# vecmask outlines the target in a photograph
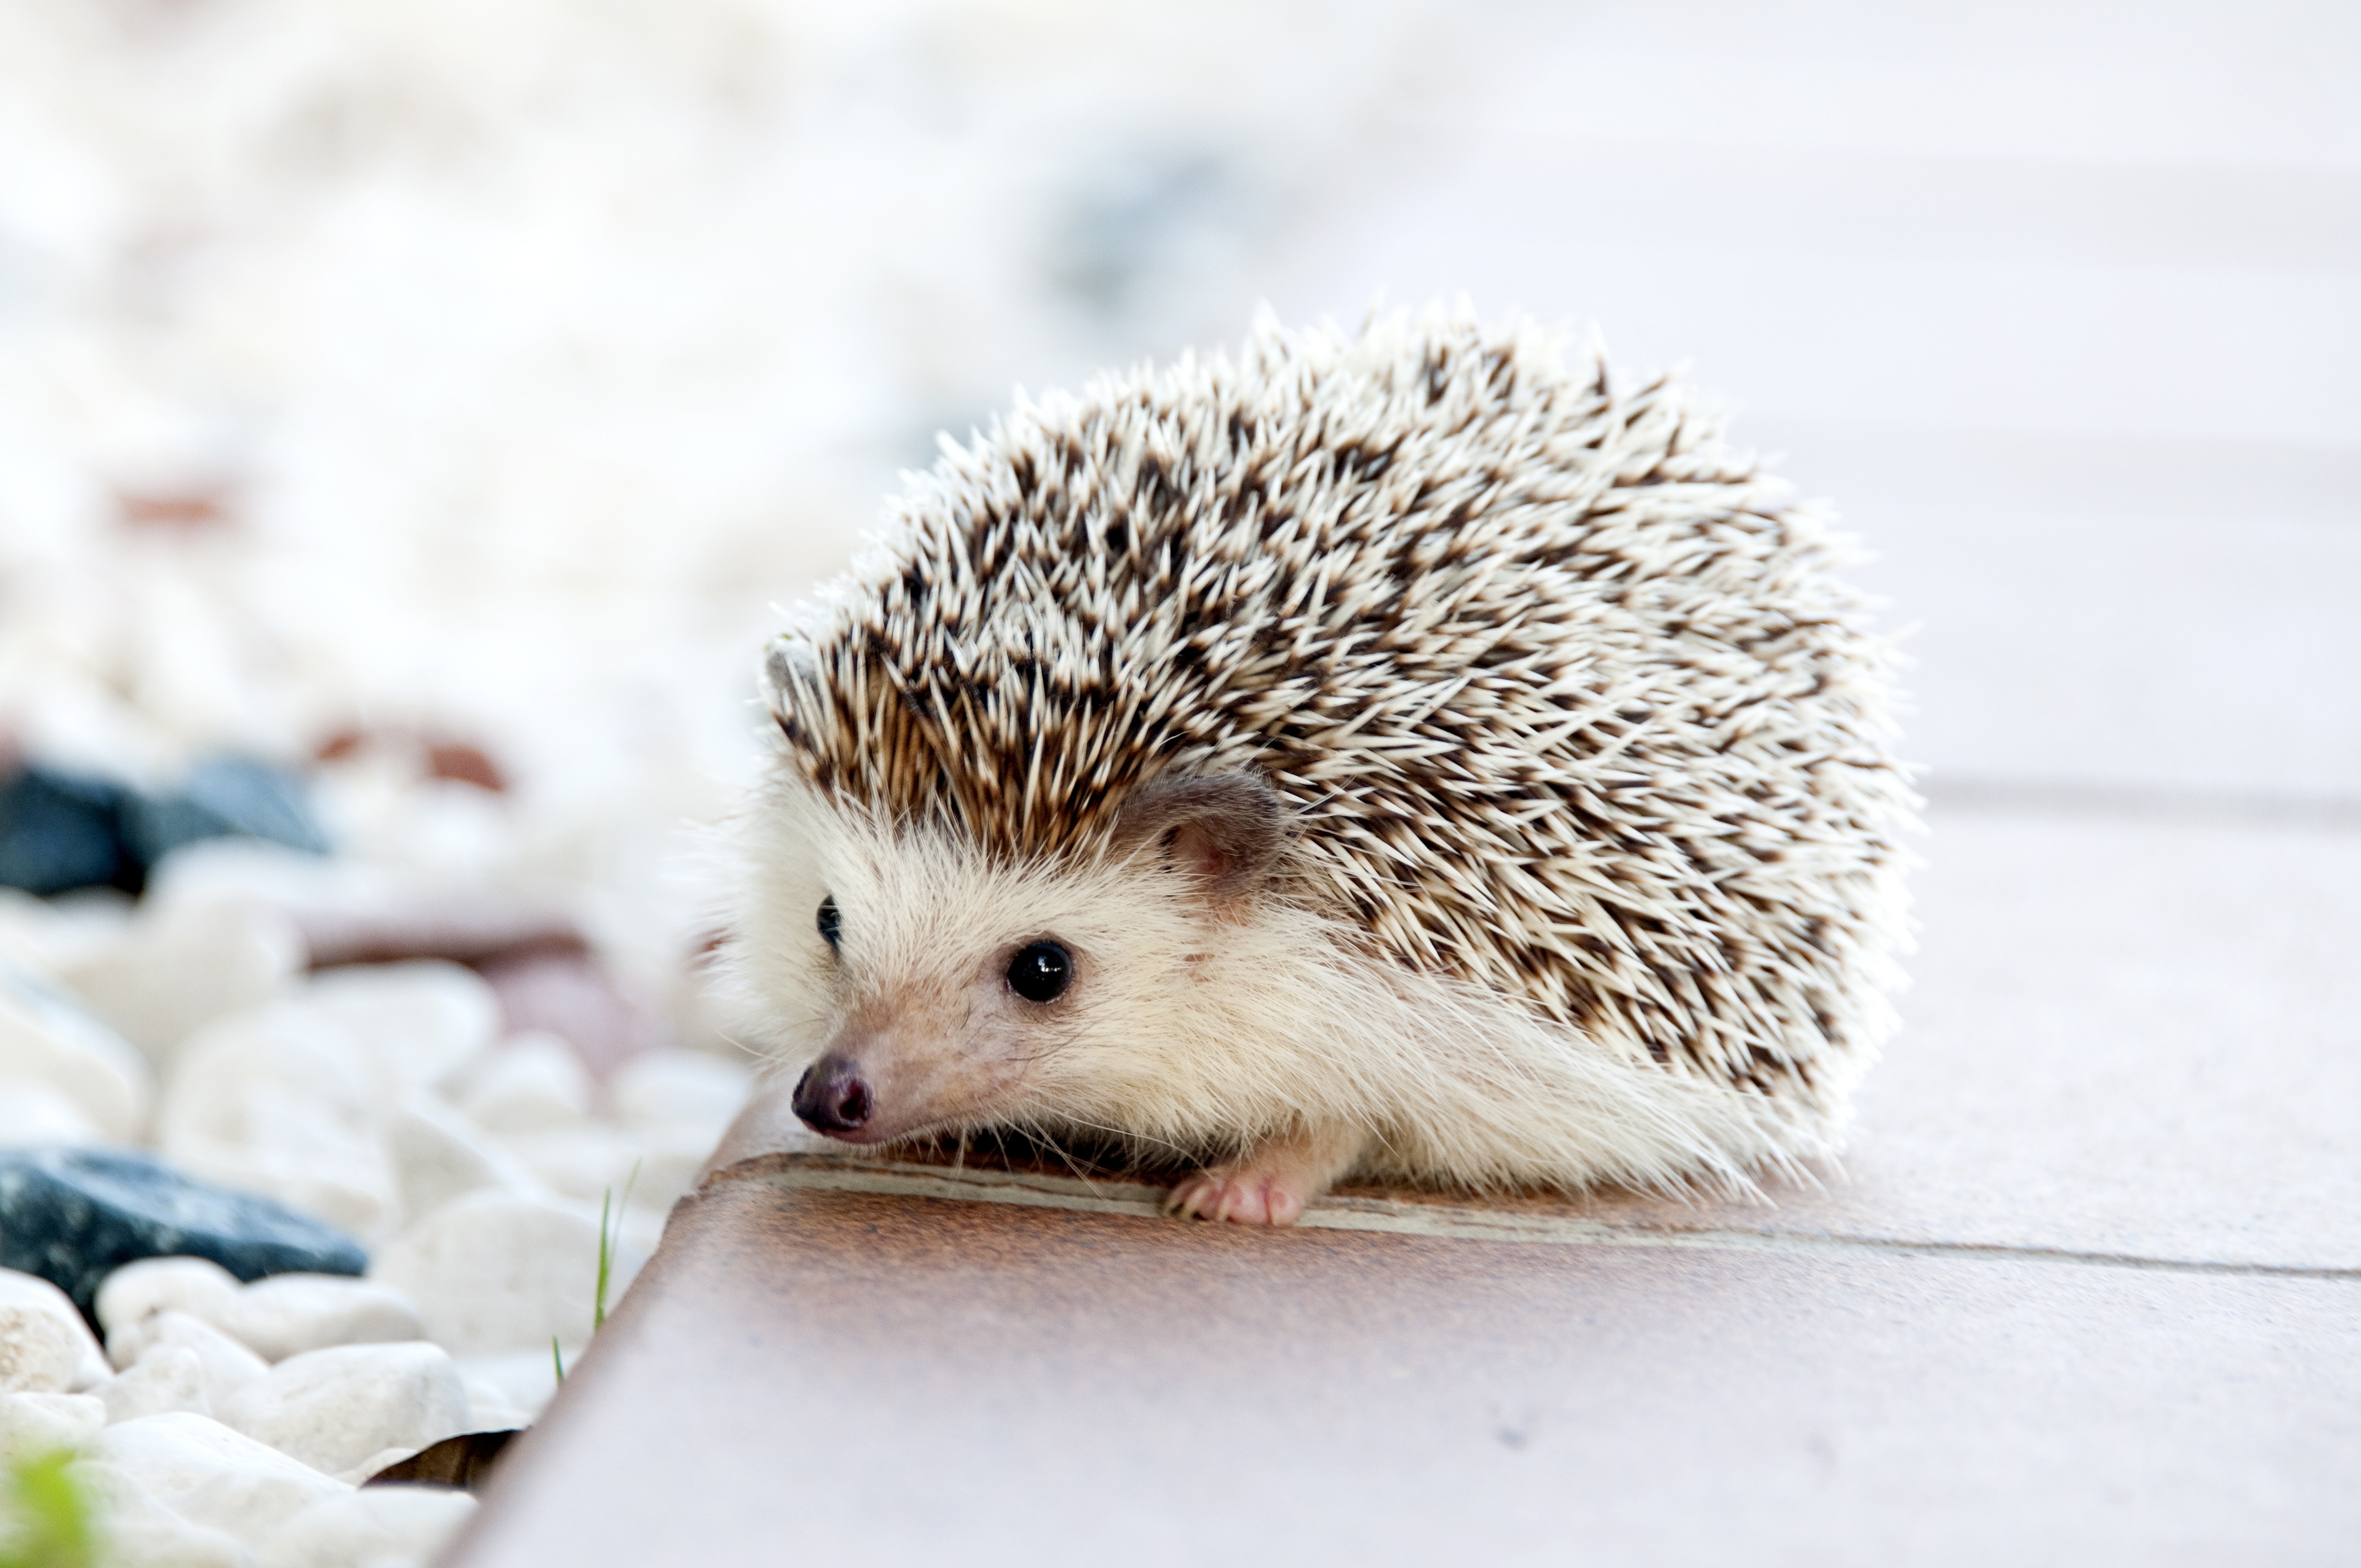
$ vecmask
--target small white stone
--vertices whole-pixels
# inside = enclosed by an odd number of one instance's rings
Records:
[[[517,1159],[462,1113],[429,1094],[414,1094],[387,1121],[384,1142],[399,1180],[404,1213],[413,1221],[469,1192],[489,1189],[537,1193],[543,1185]]]
[[[393,1093],[423,1089],[462,1067],[493,1045],[500,1023],[500,1002],[487,981],[461,965],[435,959],[340,968],[318,974],[303,991],[304,1000],[351,1029]]]
[[[250,905],[184,910],[136,922],[121,939],[63,970],[61,979],[136,1045],[159,1064],[168,1063],[184,1039],[211,1020],[265,1003],[294,980],[307,961],[302,938],[285,916]]]
[[[285,911],[307,909],[323,905],[336,906],[378,896],[382,876],[339,856],[322,856],[262,839],[226,837],[192,841],[173,850],[151,869],[140,903],[169,916],[231,905],[258,906]]]
[[[199,1178],[266,1194],[351,1232],[366,1244],[389,1232],[399,1218],[399,1199],[378,1132],[384,1102],[362,1047],[346,1025],[318,1010],[297,1003],[283,1003],[215,1022],[185,1042],[173,1065],[157,1117],[159,1152]]]
[[[413,1341],[423,1337],[423,1321],[415,1306],[399,1292],[379,1283],[345,1276],[291,1273],[267,1277],[243,1288],[221,1326],[267,1360],[276,1362],[308,1352],[339,1346]]]
[[[203,1321],[267,1362],[334,1345],[410,1341],[422,1337],[422,1321],[416,1308],[397,1291],[377,1283],[349,1277],[300,1273],[274,1275],[241,1287],[226,1271],[204,1259],[148,1259],[115,1271],[100,1287],[95,1308],[108,1332],[108,1353],[121,1365],[130,1365],[153,1339],[159,1318],[178,1310]]]
[[[0,1392],[63,1392],[76,1386],[88,1356],[96,1350],[95,1341],[70,1299],[51,1282],[32,1275],[0,1268]]]
[[[344,1472],[388,1448],[413,1452],[467,1429],[467,1404],[460,1376],[450,1356],[436,1344],[412,1341],[409,1343],[340,1346],[291,1356],[226,1402],[219,1411],[225,1423],[325,1473]]]
[[[216,1413],[205,1389],[204,1363],[195,1352],[180,1345],[153,1345],[134,1365],[100,1386],[97,1391],[105,1407],[109,1424],[174,1412],[211,1416]]]
[[[334,1473],[335,1478],[356,1486],[363,1486],[388,1467],[415,1456],[421,1450],[401,1446],[396,1446],[379,1450],[357,1464]]]
[[[108,1142],[133,1142],[145,1127],[152,1090],[152,1073],[145,1058],[76,998],[27,969],[0,960],[0,1080],[42,1082],[65,1095]]]
[[[591,1122],[502,1137],[502,1146],[539,1186],[594,1208],[609,1196],[619,1203],[628,1190],[636,1192],[635,1168],[642,1162],[640,1149],[613,1130]]]
[[[404,1293],[419,1307],[429,1337],[458,1355],[472,1356],[510,1351],[547,1350],[553,1336],[568,1346],[586,1343],[591,1332],[599,1238],[596,1219],[573,1207],[498,1192],[481,1192],[456,1201],[406,1230],[376,1255],[369,1276]],[[636,1249],[624,1249],[614,1261],[609,1300],[618,1299],[640,1262]]]
[[[72,1096],[56,1085],[38,1080],[0,1075],[0,1148],[25,1148],[64,1146],[83,1146],[105,1141],[105,1135]]]
[[[46,1392],[0,1393],[0,1467],[11,1466],[36,1456],[61,1450],[80,1448],[106,1423],[104,1401],[92,1395]]]
[[[51,980],[83,956],[114,943],[130,925],[137,905],[114,889],[92,889],[57,898],[44,899],[15,887],[0,887],[0,961],[11,961]]]
[[[619,1069],[612,1084],[611,1100],[616,1120],[631,1128],[657,1126],[696,1131],[708,1146],[717,1139],[745,1103],[753,1087],[754,1072],[745,1065],[704,1053],[657,1049],[634,1058]]]
[[[219,1326],[218,1309],[236,1299],[241,1283],[224,1267],[211,1260],[192,1257],[161,1257],[139,1260],[113,1270],[102,1282],[94,1299],[94,1312],[108,1337],[109,1353],[117,1366],[129,1366],[144,1344],[123,1337],[155,1313],[178,1310]]]
[[[336,1151],[323,1149],[308,1155],[281,1146],[243,1146],[194,1138],[176,1142],[167,1153],[190,1175],[225,1187],[265,1196],[331,1224],[368,1247],[397,1229],[401,1212],[390,1166],[376,1145],[356,1144]]]
[[[91,1345],[86,1347],[71,1389],[73,1393],[94,1393],[101,1385],[114,1376],[115,1371],[104,1349],[98,1346],[93,1336]]]
[[[201,1364],[204,1394],[209,1408],[217,1409],[225,1398],[269,1373],[269,1364],[264,1358],[213,1323],[183,1311],[167,1309],[111,1337],[110,1354],[130,1351],[134,1371],[166,1346],[193,1353]]]
[[[111,1462],[82,1459],[71,1470],[102,1525],[109,1560],[124,1568],[253,1568],[254,1557],[247,1548],[223,1531],[192,1522],[161,1501],[135,1474]]]
[[[579,1125],[589,1117],[595,1089],[577,1053],[560,1037],[541,1031],[517,1035],[465,1073],[457,1104],[476,1124],[497,1135],[537,1133]]]
[[[631,1188],[632,1208],[653,1213],[658,1232],[673,1203],[691,1190],[712,1153],[715,1140],[697,1132],[678,1127],[651,1127],[638,1131],[636,1147],[638,1176]]]
[[[150,1416],[111,1424],[86,1444],[85,1460],[124,1472],[164,1506],[192,1524],[221,1531],[250,1548],[315,1502],[348,1494],[350,1487],[214,1420],[183,1412]]]
[[[315,1504],[271,1535],[262,1547],[259,1568],[426,1568],[476,1510],[477,1499],[466,1492],[439,1487],[388,1485],[366,1488],[349,1496]]]
[[[462,1377],[471,1393],[471,1416],[475,1388],[483,1388],[489,1398],[514,1413],[511,1428],[522,1428],[537,1418],[555,1393],[559,1383],[551,1347],[545,1344],[537,1349],[458,1358]],[[562,1347],[569,1368],[581,1346]],[[489,1421],[478,1420],[474,1430],[501,1430]]]
[[[521,1429],[530,1424],[533,1414],[516,1403],[503,1386],[475,1372],[476,1360],[462,1364],[463,1385],[468,1401],[468,1430],[472,1431],[493,1431]]]

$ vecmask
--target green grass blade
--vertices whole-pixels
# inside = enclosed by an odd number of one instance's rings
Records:
[[[602,1197],[602,1204],[594,1304],[594,1333],[602,1327],[606,1315],[612,1256],[609,1220],[614,1190],[609,1187]]]
[[[93,1568],[96,1561],[95,1535],[90,1502],[69,1467],[75,1456],[70,1450],[24,1458],[10,1469],[7,1488],[16,1527],[0,1544],[0,1568]]]
[[[608,1188],[603,1194],[594,1308],[594,1332],[602,1327],[606,1318],[614,1253],[620,1241],[620,1209],[627,1207],[641,1168],[641,1161],[636,1160],[627,1179],[620,1204],[615,1203],[613,1189]]]

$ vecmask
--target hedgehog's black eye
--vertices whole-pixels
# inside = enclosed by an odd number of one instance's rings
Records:
[[[833,897],[829,895],[824,898],[818,910],[817,926],[819,934],[833,950],[839,946],[840,935],[840,915]]]
[[[1055,941],[1040,941],[1027,946],[1015,956],[1006,971],[1007,983],[1020,996],[1038,1004],[1051,1002],[1066,989],[1072,977],[1071,957],[1067,948]]]

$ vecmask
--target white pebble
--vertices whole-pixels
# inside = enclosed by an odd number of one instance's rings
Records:
[[[109,1561],[125,1568],[253,1568],[254,1556],[243,1543],[219,1530],[192,1522],[166,1504],[133,1473],[112,1462],[84,1459],[74,1464],[73,1473],[103,1527]]]
[[[291,921],[274,911],[250,905],[184,910],[136,922],[119,939],[63,970],[60,978],[153,1060],[167,1064],[189,1035],[215,1018],[264,1004],[293,981],[307,961],[303,943]]]
[[[192,1523],[220,1530],[250,1547],[317,1501],[347,1494],[350,1487],[214,1420],[190,1413],[168,1413],[123,1421],[106,1427],[83,1449],[86,1460],[125,1472],[158,1500]]]
[[[105,1135],[71,1095],[48,1081],[0,1075],[0,1148],[25,1148],[63,1146],[83,1146],[105,1142]]]
[[[299,1273],[268,1276],[243,1288],[220,1327],[273,1363],[308,1352],[346,1345],[400,1343],[423,1338],[423,1321],[415,1306],[399,1292],[381,1284],[350,1277]]]
[[[335,1477],[356,1486],[363,1486],[390,1466],[415,1456],[419,1449],[407,1446],[393,1446],[379,1450],[355,1464],[333,1473]]]
[[[211,910],[228,905],[257,906],[291,912],[348,905],[379,896],[379,876],[341,856],[322,856],[262,839],[227,837],[192,841],[170,851],[152,868],[140,904],[173,917],[191,910]]]
[[[153,1077],[145,1058],[75,998],[24,968],[0,960],[0,1080],[27,1080],[47,1085],[66,1096],[106,1141],[129,1144],[145,1129]]]
[[[438,1345],[412,1341],[409,1343],[340,1346],[293,1355],[225,1402],[219,1412],[225,1424],[323,1472],[333,1474],[358,1465],[387,1449],[413,1452],[467,1429],[468,1402],[453,1359]]]
[[[399,1181],[403,1212],[412,1222],[468,1193],[487,1189],[534,1192],[542,1185],[521,1163],[465,1115],[429,1094],[412,1095],[386,1123],[385,1145]]]
[[[429,1338],[462,1356],[548,1348],[553,1336],[569,1347],[586,1342],[590,1333],[599,1240],[597,1221],[574,1208],[504,1193],[482,1192],[460,1199],[412,1226],[378,1253],[369,1276],[402,1292],[419,1306]],[[638,1264],[637,1250],[628,1250],[615,1259],[609,1302],[620,1294]]]
[[[445,960],[423,960],[340,968],[317,974],[303,991],[303,1000],[351,1028],[392,1093],[424,1088],[466,1064],[493,1045],[500,1022],[500,1003],[489,984],[469,969]]]
[[[709,1144],[716,1141],[748,1100],[754,1080],[751,1068],[708,1054],[678,1050],[654,1050],[633,1058],[618,1069],[610,1096],[616,1119],[627,1125],[693,1129]]]
[[[593,1097],[593,1083],[574,1050],[555,1035],[534,1031],[516,1036],[475,1066],[465,1077],[458,1101],[459,1108],[479,1125],[497,1135],[535,1133],[578,1125],[589,1116]]]
[[[472,1414],[476,1389],[486,1391],[488,1408],[494,1402],[515,1414],[511,1428],[528,1426],[548,1404],[558,1386],[555,1365],[550,1347],[545,1344],[536,1349],[457,1358],[463,1380],[470,1390]],[[478,1419],[474,1430],[501,1430],[500,1425]]]
[[[398,1219],[399,1201],[376,1124],[385,1103],[356,1036],[340,1021],[302,1003],[282,1003],[214,1022],[185,1043],[173,1065],[157,1117],[159,1152],[196,1177],[268,1195],[348,1231],[366,1243],[389,1232]]]
[[[165,1347],[175,1347],[194,1354],[201,1365],[207,1404],[216,1409],[224,1398],[267,1374],[269,1364],[244,1343],[209,1321],[184,1311],[167,1309],[110,1336],[110,1356],[128,1354],[134,1370]]]
[[[690,1191],[711,1155],[715,1140],[691,1129],[657,1127],[642,1129],[638,1133],[635,1155],[639,1172],[631,1190],[633,1210],[654,1214],[658,1231],[672,1204]]]
[[[426,1568],[474,1512],[477,1499],[466,1492],[439,1487],[388,1485],[365,1488],[351,1495],[313,1505],[267,1539],[259,1557],[258,1568]]]
[[[11,1466],[31,1458],[52,1452],[81,1447],[106,1423],[104,1401],[93,1395],[44,1392],[0,1393],[0,1467]]]
[[[181,1310],[219,1326],[218,1307],[235,1299],[241,1287],[238,1279],[216,1262],[197,1257],[159,1257],[137,1261],[113,1270],[103,1279],[94,1299],[94,1312],[108,1339],[109,1353],[118,1366],[129,1366],[141,1344],[125,1344],[118,1350],[120,1336],[152,1315],[166,1310]]]
[[[517,1404],[504,1386],[476,1372],[476,1360],[461,1365],[462,1376],[468,1405],[468,1430],[472,1431],[493,1431],[521,1429],[530,1424],[535,1412]]]
[[[409,1341],[422,1337],[422,1322],[416,1309],[401,1294],[380,1284],[350,1277],[298,1273],[271,1276],[244,1286],[219,1266],[201,1258],[147,1259],[114,1271],[102,1284],[95,1301],[96,1313],[108,1332],[108,1351],[119,1365],[128,1365],[147,1348],[158,1316],[180,1311],[203,1321],[268,1362],[333,1345]]]
[[[63,1392],[75,1387],[97,1343],[71,1299],[58,1287],[37,1276],[0,1268],[0,1392]]]
[[[137,905],[115,889],[91,889],[47,900],[13,886],[0,886],[0,960],[9,960],[50,979],[91,952],[113,943],[130,924]]]
[[[628,1189],[635,1194],[639,1185],[632,1173],[642,1162],[641,1151],[613,1130],[592,1122],[502,1137],[502,1146],[542,1187],[595,1207],[609,1195],[620,1203]]]
[[[211,1416],[216,1412],[206,1392],[203,1363],[195,1352],[179,1345],[154,1345],[131,1366],[101,1385],[97,1391],[105,1407],[109,1424],[175,1412]]]

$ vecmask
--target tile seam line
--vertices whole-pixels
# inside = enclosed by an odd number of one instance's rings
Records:
[[[2312,1266],[2169,1258],[2061,1248],[1702,1228],[1689,1231],[1650,1231],[1594,1221],[1488,1213],[1460,1209],[1400,1206],[1366,1199],[1324,1200],[1307,1210],[1297,1227],[1529,1245],[1590,1245],[1759,1252],[1795,1255],[1914,1256],[2056,1264],[2180,1274],[2361,1283],[2361,1266]],[[706,1186],[748,1183],[800,1190],[842,1191],[1157,1218],[1164,1213],[1160,1189],[1131,1183],[1022,1177],[1005,1174],[816,1165],[716,1172]]]

